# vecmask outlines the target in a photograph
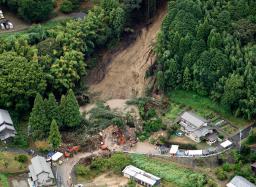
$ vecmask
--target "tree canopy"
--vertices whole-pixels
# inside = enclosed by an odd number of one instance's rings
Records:
[[[206,95],[217,101],[227,105],[234,114],[249,119],[256,117],[256,96],[255,92],[256,84],[256,61],[255,57],[256,51],[256,32],[255,28],[256,24],[256,2],[249,0],[210,0],[206,1],[198,0],[178,0],[169,2],[168,14],[163,22],[156,47],[158,71],[157,78],[158,88],[166,92],[176,89],[182,88],[188,90],[193,90],[202,95]]]

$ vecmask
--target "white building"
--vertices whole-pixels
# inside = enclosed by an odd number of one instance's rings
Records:
[[[181,116],[180,122],[179,122],[181,126],[181,130],[185,133],[185,135],[194,141],[199,143],[201,140],[201,138],[206,138],[206,136],[212,134],[213,132],[213,130],[209,129],[209,127],[207,125],[207,121],[203,118],[202,118],[191,112],[184,112]]]
[[[40,156],[36,156],[31,159],[31,165],[29,165],[29,173],[30,181],[34,184],[32,185],[36,187],[45,186],[50,186],[55,184],[55,179],[49,163],[47,163],[45,158]]]
[[[243,177],[241,176],[236,176],[225,186],[228,187],[256,187],[256,185],[252,183]]]
[[[160,185],[160,178],[144,171],[131,165],[129,165],[122,171],[124,176],[130,179],[135,181],[139,184],[148,187],[156,186]]]
[[[13,122],[8,111],[1,109],[0,110],[0,140],[4,141],[5,140],[11,137],[14,137],[16,133],[16,131],[13,125]]]

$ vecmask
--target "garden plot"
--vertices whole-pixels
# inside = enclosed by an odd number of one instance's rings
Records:
[[[238,129],[227,123],[227,124],[224,125],[220,127],[220,130],[225,133],[225,134],[230,136],[236,134],[238,130]]]

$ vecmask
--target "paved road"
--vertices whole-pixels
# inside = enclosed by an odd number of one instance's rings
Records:
[[[61,165],[58,165],[56,169],[56,177],[58,181],[58,187],[70,187],[72,184],[72,170],[77,163],[78,163],[80,159],[88,157],[93,155],[97,155],[101,152],[98,150],[93,152],[80,153],[76,155],[74,155],[74,157],[64,161],[65,162]]]

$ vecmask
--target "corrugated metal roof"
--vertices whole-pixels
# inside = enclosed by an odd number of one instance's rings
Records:
[[[209,127],[202,127],[202,128],[195,130],[197,131],[192,132],[192,134],[193,134],[199,138],[202,137],[206,136],[207,134],[211,132],[208,128]]]
[[[256,185],[255,185],[243,177],[241,176],[236,176],[225,186],[230,187],[256,187]]]
[[[123,173],[133,177],[141,181],[151,185],[153,186],[154,185],[160,180],[160,178],[144,171],[131,165],[127,166],[123,171]]]
[[[225,141],[220,144],[223,148],[229,147],[228,146],[232,145],[232,142],[228,140]]]
[[[7,123],[13,125],[13,122],[8,111],[6,110],[0,109],[0,125],[4,123]]]
[[[193,113],[189,112],[184,112],[181,116],[181,118],[185,120],[186,121],[187,121],[198,128],[204,125],[207,125],[206,120],[200,117]]]
[[[36,176],[44,172],[49,174],[50,179],[51,178],[54,178],[52,171],[49,164],[47,163],[45,158],[40,156],[36,156],[32,158],[31,161],[32,164],[29,167],[30,172],[32,176]]]

